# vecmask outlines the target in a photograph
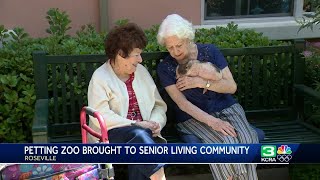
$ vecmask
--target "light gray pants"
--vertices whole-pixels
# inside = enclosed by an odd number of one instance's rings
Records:
[[[242,143],[244,144],[259,143],[257,135],[255,131],[250,125],[247,120],[243,109],[240,104],[236,103],[230,107],[218,112],[211,114],[215,117],[228,122],[236,129],[237,137],[226,136],[214,130],[207,125],[194,119],[190,119],[184,122],[178,123],[177,126],[178,130],[187,134],[193,134],[199,138],[204,143],[216,143],[233,144]],[[210,168],[214,179],[217,180],[225,180],[232,175],[233,180],[237,179],[244,180],[257,180],[256,164],[210,164]]]

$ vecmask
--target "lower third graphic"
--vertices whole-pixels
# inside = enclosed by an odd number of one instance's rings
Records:
[[[261,148],[261,162],[270,163],[275,163],[279,162],[284,163],[288,163],[292,158],[292,153],[291,148],[287,145],[281,145],[278,149],[276,145],[262,145]]]

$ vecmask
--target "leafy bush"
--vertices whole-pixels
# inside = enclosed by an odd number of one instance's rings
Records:
[[[293,180],[316,180],[320,179],[320,165],[318,164],[295,164],[289,166],[290,179]]]
[[[71,22],[67,13],[66,15],[66,12],[59,12],[61,11],[57,8],[51,8],[47,13],[46,19],[47,19],[50,26],[47,30],[46,28],[46,32],[55,36],[62,38],[68,37],[68,35],[66,35],[66,32],[70,29],[72,28],[69,26]]]
[[[307,42],[306,45],[306,49],[303,53],[306,62],[305,73],[306,71],[305,78],[305,84],[313,88],[317,91],[320,92],[320,42]],[[316,105],[315,105],[308,100],[305,106],[307,106],[305,108],[307,111],[307,115],[308,119],[307,120],[314,125],[318,127],[320,127],[320,107]],[[309,28],[314,31],[313,26],[319,24],[320,22],[320,8],[319,5],[316,9],[314,14],[310,14],[308,15],[309,19],[303,18],[303,20],[302,21],[298,21],[301,25],[299,31],[305,28]],[[316,2],[314,1],[310,1],[314,3]]]
[[[221,27],[217,26],[216,28],[206,29],[197,29],[196,32],[195,41],[201,43],[208,43],[215,44],[217,47],[222,48],[236,48],[249,47],[268,46],[285,44],[285,42],[270,40],[262,34],[250,29],[244,29],[242,30],[238,29],[238,25],[237,25],[233,23],[229,23],[226,27]]]
[[[307,18],[303,17],[302,20],[298,20],[298,23],[302,24],[301,25],[299,29],[299,31],[305,28],[310,28],[312,31],[314,26],[315,25],[320,23],[320,10],[319,6],[316,10],[315,14],[314,14],[305,15],[309,17]]]
[[[196,29],[195,38],[195,42],[199,43],[203,43],[214,44],[220,48],[232,48],[253,47],[266,46],[281,45],[288,44],[288,42],[280,41],[270,40],[262,34],[250,29],[238,29],[238,25],[233,23],[229,23],[226,27],[221,27],[217,26],[216,28],[206,29],[202,28],[200,29]],[[167,51],[164,47],[159,46],[157,42],[156,37],[158,31],[159,25],[154,25],[149,29],[145,30],[146,35],[148,39],[148,44],[145,50],[146,52],[159,51]]]
[[[31,136],[31,125],[30,123],[33,117],[33,110],[35,98],[33,72],[31,57],[31,54],[34,49],[33,47],[33,40],[25,37],[23,30],[19,29],[16,33],[19,34],[14,38],[18,41],[14,41],[0,49],[0,67],[1,71],[0,76],[0,80],[1,84],[0,89],[0,141],[11,142],[22,142],[29,141]]]

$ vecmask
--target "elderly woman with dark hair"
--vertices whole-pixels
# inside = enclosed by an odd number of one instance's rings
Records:
[[[108,132],[110,143],[140,143],[153,144],[157,142],[167,142],[162,137],[160,133],[161,129],[166,125],[166,114],[167,107],[165,103],[162,99],[152,78],[144,66],[140,64],[142,61],[141,53],[147,42],[146,37],[142,29],[135,24],[130,23],[122,26],[116,27],[109,32],[105,44],[105,48],[106,54],[109,59],[93,73],[88,89],[88,105],[101,113],[109,130]],[[165,179],[163,164],[150,164],[146,165],[129,165],[129,179],[140,180],[147,179],[156,180]],[[92,129],[99,130],[99,125],[97,121],[90,119],[89,124]],[[91,136],[89,138],[92,143],[97,140]]]
[[[193,143],[197,142],[206,143],[227,143],[231,144],[244,143],[259,143],[257,133],[247,121],[243,107],[231,96],[236,92],[237,86],[229,69],[226,60],[219,50],[213,44],[196,44],[193,42],[195,35],[195,31],[191,23],[177,14],[173,14],[166,17],[160,25],[157,37],[159,44],[164,45],[171,54],[158,65],[157,71],[161,83],[176,105],[176,117],[178,122],[177,127],[185,141]],[[254,180],[258,179],[255,164],[210,164],[213,177],[218,180],[235,179]],[[178,65],[185,64],[191,59],[196,59],[202,62],[214,64],[218,68],[200,69],[204,66],[197,66],[192,76],[187,75],[176,77],[176,69]]]

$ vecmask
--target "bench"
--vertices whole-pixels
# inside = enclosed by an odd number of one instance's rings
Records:
[[[306,98],[314,103],[311,104],[320,104],[320,95],[310,88],[303,85],[304,71],[304,59],[300,57],[298,46],[294,44],[285,46],[230,49],[221,49],[229,64],[230,69],[238,86],[236,97],[239,102],[245,109],[249,122],[265,131],[266,137],[262,143],[315,143],[320,142],[320,133],[318,129],[306,123],[307,116],[304,112],[306,105]],[[44,52],[34,52],[33,56],[34,64],[34,73],[36,93],[35,115],[32,127],[33,143],[56,143],[81,142],[79,119],[80,111],[83,106],[87,104],[87,88],[92,74],[96,68],[106,61],[105,55],[73,55],[69,56],[59,55],[48,55]],[[175,142],[179,141],[174,127],[174,121],[173,102],[160,86],[156,74],[156,67],[159,62],[168,55],[168,52],[147,52],[142,54],[143,59],[143,63],[154,79],[159,88],[161,95],[168,105],[167,120],[167,124],[162,133],[167,138],[169,142]]]

